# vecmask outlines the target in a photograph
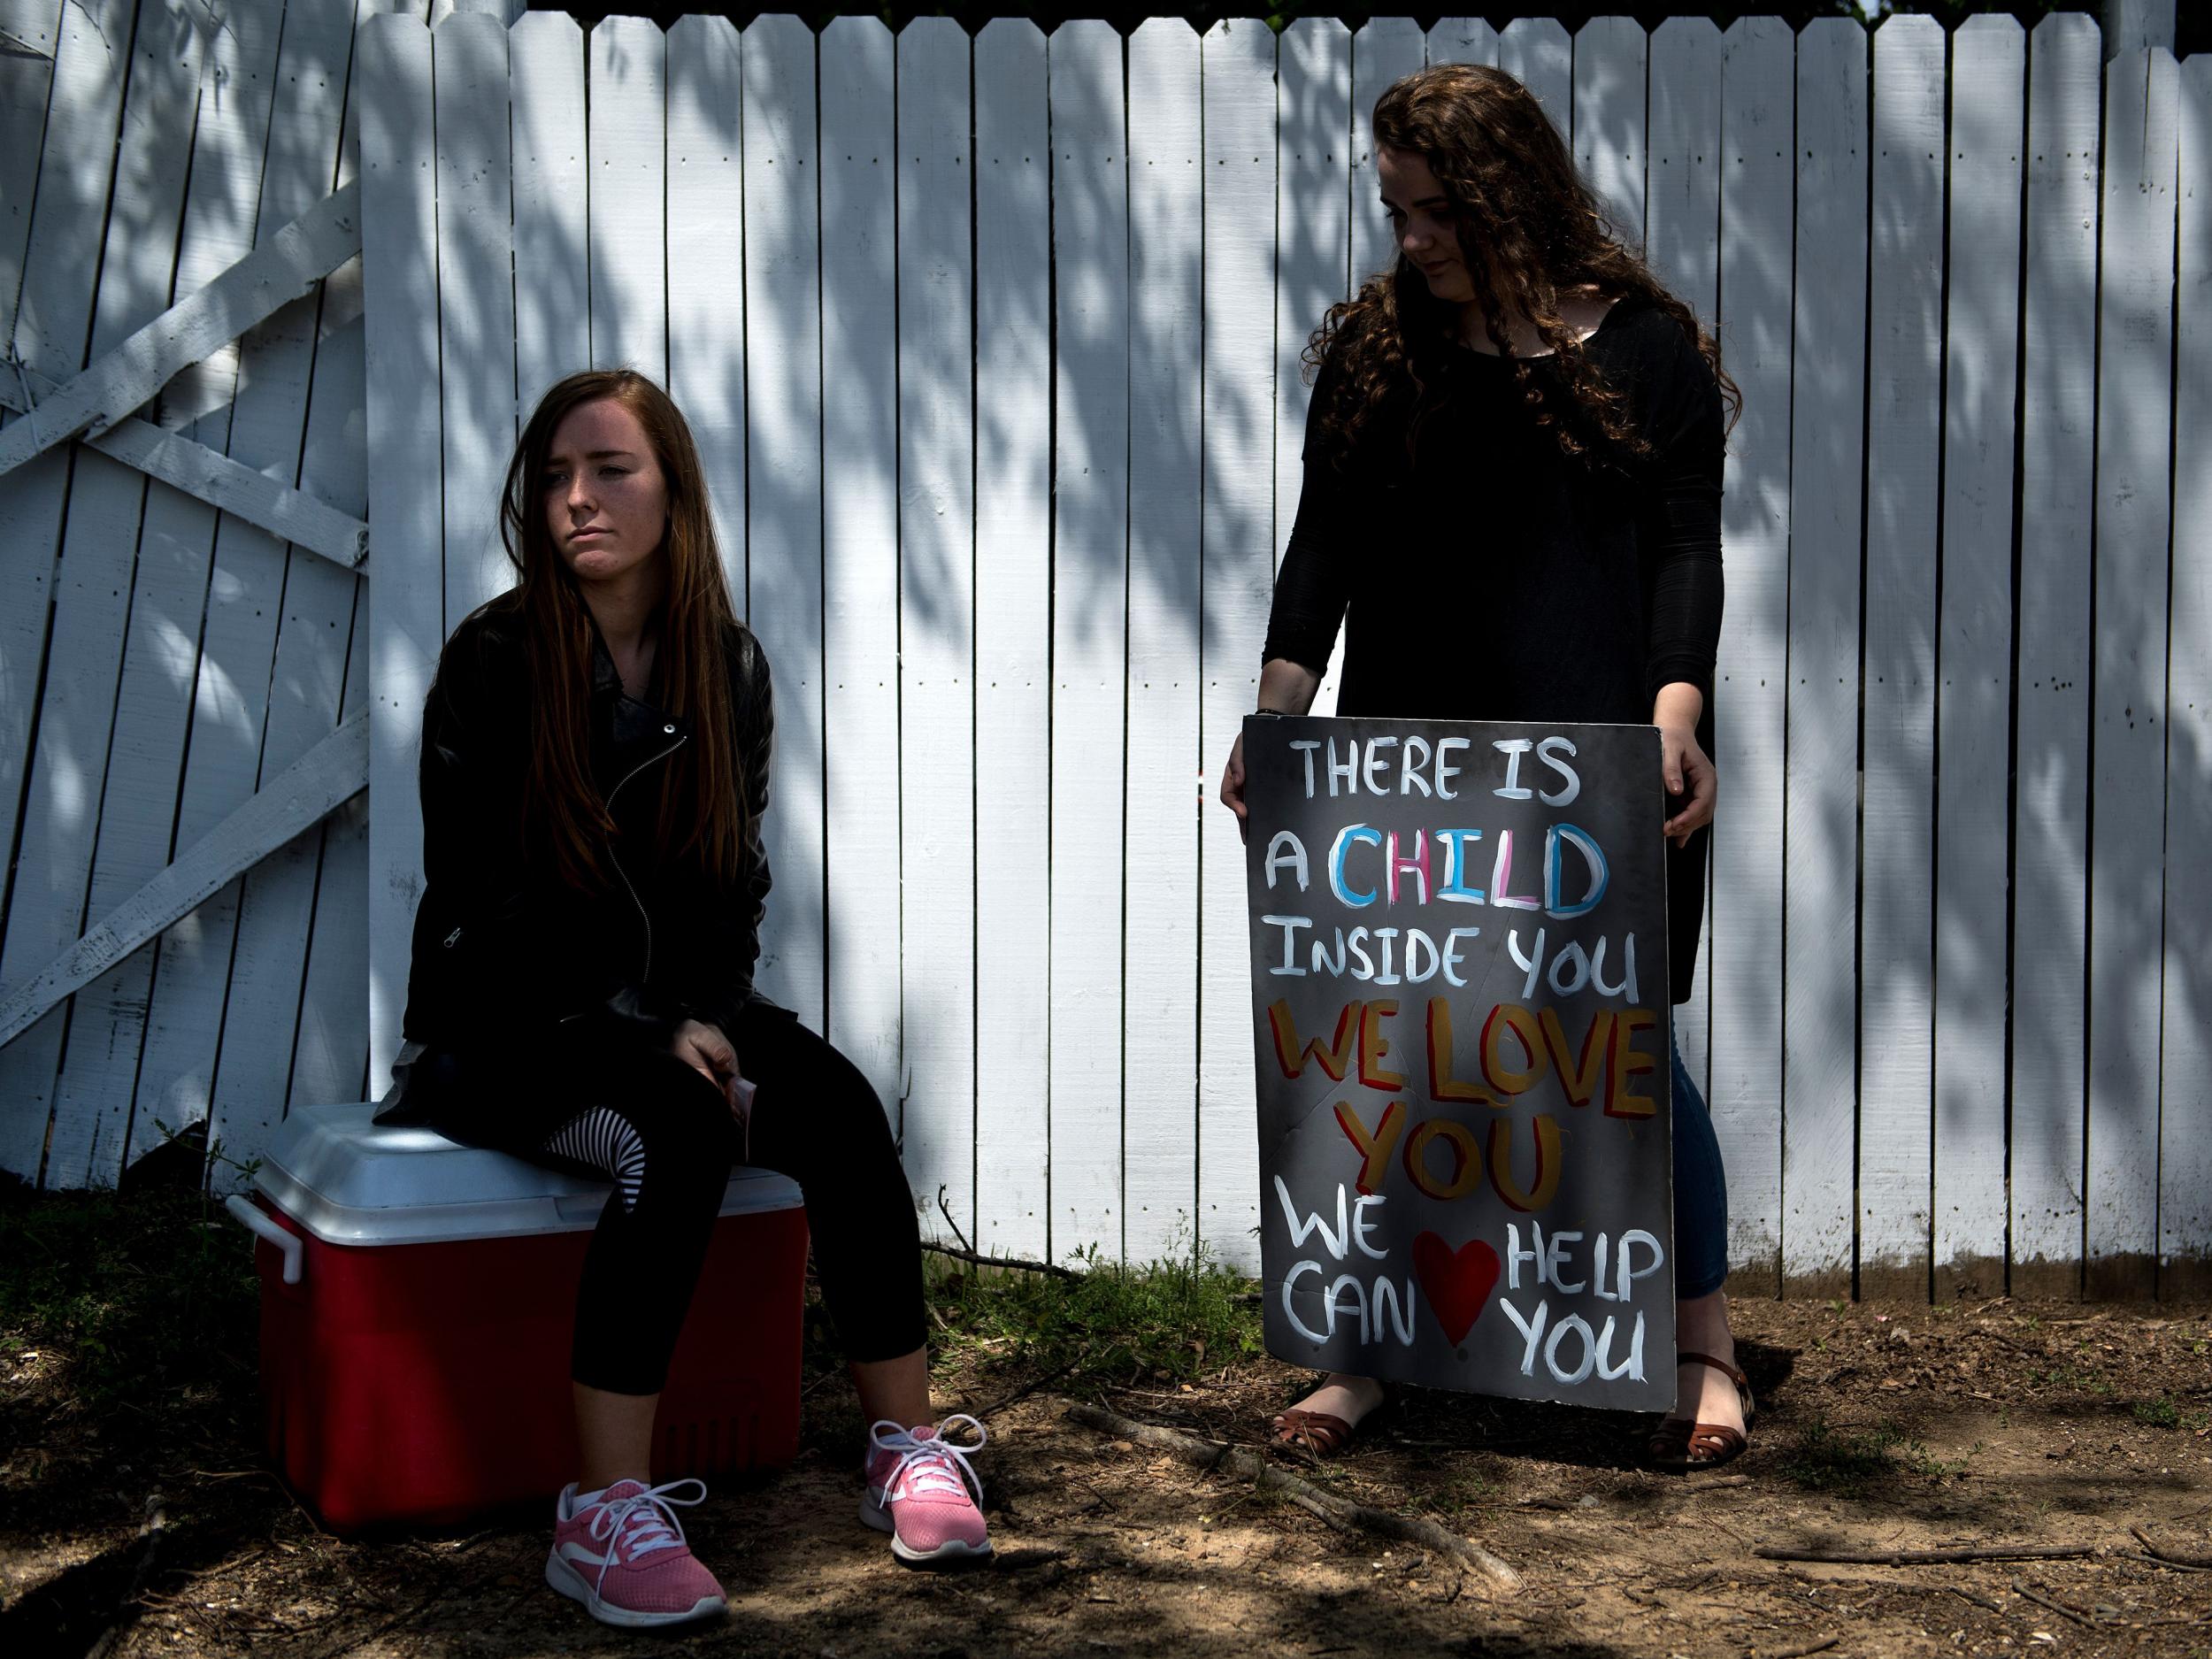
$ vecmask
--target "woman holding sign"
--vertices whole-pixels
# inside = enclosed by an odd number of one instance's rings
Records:
[[[1486,66],[1436,65],[1399,81],[1379,98],[1372,116],[1381,198],[1398,242],[1397,263],[1330,312],[1307,350],[1318,373],[1309,411],[1302,503],[1275,590],[1257,703],[1260,715],[1302,715],[1310,708],[1340,625],[1346,639],[1339,715],[1528,722],[1651,723],[1662,733],[1674,1000],[1688,995],[1701,918],[1706,838],[1717,795],[1709,704],[1723,601],[1720,510],[1725,417],[1737,395],[1694,314],[1617,239],[1537,100],[1513,76]],[[1666,1467],[1711,1466],[1742,1452],[1751,1405],[1726,1319],[1725,1185],[1709,1114],[1677,1054],[1672,1073],[1678,1404],[1652,1438],[1651,1457]],[[1274,1425],[1279,1441],[1332,1450],[1384,1396],[1374,1379],[1338,1372]],[[1244,818],[1242,740],[1225,765],[1220,799]]]
[[[571,1362],[580,1478],[559,1495],[547,1581],[612,1625],[657,1626],[721,1611],[723,1591],[687,1548],[673,1507],[704,1498],[699,1481],[649,1484],[655,1409],[735,1161],[789,1173],[803,1189],[817,1269],[869,1421],[861,1514],[909,1564],[946,1564],[991,1552],[965,1452],[942,1438],[930,1409],[920,1253],[914,1207],[879,1101],[850,1061],[752,988],[770,881],[760,832],[770,789],[771,676],[759,643],[735,616],[718,550],[703,471],[687,422],[661,388],[629,371],[573,374],[548,391],[522,433],[507,475],[501,524],[519,585],[464,619],[444,648],[425,713],[420,776],[426,883],[417,913],[398,1088],[379,1120],[428,1123],[451,1138],[613,1181],[581,1271]]]

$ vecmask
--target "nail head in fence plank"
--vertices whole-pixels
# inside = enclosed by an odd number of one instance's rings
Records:
[[[2032,35],[2027,162],[2020,551],[2016,788],[2009,1286],[2015,1294],[2078,1295],[2084,1241],[2086,908],[2092,513],[2095,418],[2096,287],[2101,48],[2094,18],[2058,12],[2042,20]]]
[[[2180,66],[2176,454],[2185,458],[2175,476],[2173,588],[2166,764],[2168,795],[2160,1164],[2160,1296],[2173,1301],[2212,1293],[2212,862],[2202,855],[2201,839],[2212,820],[2212,478],[2200,458],[2212,451],[2212,55],[2198,54]]]
[[[1127,137],[1121,38],[1108,22],[1076,19],[1056,30],[1048,45],[1057,376],[1054,387],[1056,437],[1052,629],[1050,1067],[1051,1260],[1094,1246],[1110,1260],[1118,1256],[1122,1233],[1124,910],[1130,313]],[[1341,165],[1344,108],[1333,132]],[[1342,238],[1339,234],[1336,291],[1341,296]],[[1291,33],[1319,27],[1301,20]]]
[[[742,44],[748,373],[760,395],[749,397],[749,618],[773,669],[776,721],[773,800],[764,828],[775,887],[763,933],[758,973],[763,989],[818,1030],[825,998],[825,853],[821,571],[825,480],[820,434],[825,409],[820,379],[816,37],[796,17],[762,17],[747,29]]]
[[[2177,145],[2177,75],[2173,58],[2162,50],[2124,53],[2107,64],[2098,402],[2090,944],[2087,1286],[2093,1295],[2144,1296],[2154,1290],[2162,973],[2160,961],[2167,659],[2173,270]]]
[[[1048,1056],[1039,1036],[1049,1028],[1049,752],[1051,330],[1046,37],[1026,19],[995,19],[977,33],[974,47],[976,245],[975,858],[981,873],[976,890],[976,1246],[986,1252],[1038,1258],[1048,1249],[1049,1135],[1042,1132],[1039,1103],[1050,1102]]]
[[[591,353],[595,367],[629,366],[664,385],[667,379],[664,203],[666,41],[658,25],[646,17],[609,16],[596,23],[589,35]]]
[[[974,782],[974,441],[970,403],[974,343],[970,332],[971,55],[966,32],[949,17],[911,21],[897,40],[902,678],[900,771],[904,851],[902,1026],[910,1091],[903,1121],[905,1164],[917,1195],[939,1194],[956,1224],[973,1236],[976,1087]],[[933,1207],[924,1231],[936,1231]]]
[[[1129,573],[1125,981],[1124,1254],[1141,1264],[1193,1243],[1198,1171],[1193,1057],[1197,1051],[1199,693],[1201,566],[1202,139],[1199,39],[1181,19],[1149,19],[1128,38],[1131,268]]]
[[[331,270],[362,250],[358,193],[349,187],[332,196],[206,286],[158,317],[42,402],[34,415],[0,430],[0,475],[80,433],[96,432],[145,403],[176,373],[207,357],[291,300],[305,294]]]
[[[364,720],[348,722],[83,935],[64,956],[34,975],[0,1004],[0,1044],[9,1043],[60,1002],[108,970],[227,883],[365,787],[367,777],[367,730]]]
[[[1971,18],[1954,35],[1949,301],[1946,322],[1944,534],[1938,703],[1941,772],[1935,886],[1935,1248],[1938,1294],[2001,1294],[2007,1242],[2005,1057],[2008,741],[2012,711],[2013,550],[2025,35],[2012,18]]]
[[[1273,326],[1276,310],[1276,37],[1263,21],[1238,19],[1220,21],[1201,39],[1205,167],[1202,575],[1200,838],[1199,1239],[1211,1258],[1238,1272],[1257,1272],[1260,1179],[1255,1100],[1251,964],[1244,849],[1235,818],[1217,798],[1221,770],[1256,700],[1272,586]]]
[[[1858,1054],[1862,1095],[1856,1209],[1863,1294],[1921,1299],[1930,1286],[1932,1081],[1931,904],[1945,897],[1928,879],[1935,835],[1935,641],[1941,404],[1946,35],[1934,18],[1893,18],[1874,35],[1872,199],[1868,404],[1863,716],[1864,904],[1861,952],[1863,1009]]]
[[[1711,1000],[1711,1107],[1732,1190],[1730,1259],[1743,1288],[1771,1294],[1780,1288],[1783,824],[1791,413],[1791,260],[1793,33],[1781,19],[1743,18],[1723,35],[1721,235],[1717,302],[1724,359],[1742,392],[1742,416],[1732,432],[1723,508],[1728,605],[1716,674],[1717,769],[1730,794],[1714,827]]]
[[[439,494],[427,481],[442,476],[436,294],[437,236],[432,158],[420,141],[433,121],[432,35],[412,17],[385,15],[364,23],[357,42],[361,127],[370,523],[382,551],[380,576],[371,587],[372,765],[369,902],[371,1053],[380,1066],[396,1050],[411,954],[411,919],[422,887],[421,827],[416,783],[422,708],[442,643],[442,554]]]

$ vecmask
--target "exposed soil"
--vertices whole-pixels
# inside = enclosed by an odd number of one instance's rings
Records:
[[[1034,1379],[1019,1358],[974,1352],[940,1372],[941,1403],[987,1413],[993,1440],[979,1456],[1000,1555],[995,1567],[951,1577],[905,1571],[855,1518],[857,1419],[841,1383],[825,1371],[809,1391],[803,1455],[789,1471],[715,1495],[687,1517],[695,1545],[733,1594],[728,1622],[670,1637],[606,1631],[541,1586],[545,1517],[536,1509],[486,1516],[472,1532],[349,1540],[326,1537],[260,1467],[245,1356],[223,1359],[219,1382],[153,1412],[120,1400],[93,1409],[67,1386],[70,1356],[10,1341],[0,1356],[0,1654],[266,1655],[275,1659],[611,1652],[831,1655],[1224,1654],[1902,1655],[1962,1653],[2212,1654],[2212,1571],[2157,1563],[2130,1531],[2139,1526],[2162,1550],[2212,1560],[2212,1308],[1996,1302],[1948,1307],[1742,1302],[1735,1313],[1761,1408],[1751,1454],[1724,1472],[1678,1479],[1636,1467],[1641,1419],[1417,1394],[1310,1479],[1363,1504],[1432,1517],[1509,1560],[1525,1582],[1503,1594],[1442,1555],[1332,1527],[1306,1509],[1069,1420],[1064,1380],[996,1407]],[[1180,1383],[1149,1376],[1083,1394],[1123,1415],[1210,1438],[1256,1442],[1265,1415],[1302,1390],[1307,1374],[1256,1358]],[[1761,1546],[1871,1550],[2009,1544],[2093,1546],[2086,1559],[1892,1566],[1782,1563],[1754,1555]]]

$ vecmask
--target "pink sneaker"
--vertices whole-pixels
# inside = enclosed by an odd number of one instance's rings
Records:
[[[546,1581],[557,1592],[582,1603],[594,1617],[611,1625],[630,1628],[670,1624],[723,1613],[728,1605],[720,1586],[690,1552],[672,1506],[697,1504],[707,1495],[703,1482],[688,1479],[650,1488],[629,1479],[606,1489],[596,1502],[579,1505],[573,1482],[557,1501],[555,1541],[545,1568]],[[685,1485],[698,1488],[696,1496],[674,1495]]]
[[[860,1517],[871,1527],[892,1533],[893,1554],[909,1565],[948,1565],[981,1560],[992,1553],[986,1521],[978,1505],[982,1489],[966,1458],[988,1438],[980,1422],[961,1413],[935,1426],[921,1425],[910,1432],[887,1420],[873,1424]],[[955,1446],[941,1438],[943,1431],[961,1423],[969,1424],[976,1437],[972,1446]]]

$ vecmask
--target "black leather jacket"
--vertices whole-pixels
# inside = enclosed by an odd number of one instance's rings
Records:
[[[733,885],[656,856],[660,777],[671,757],[693,739],[692,726],[623,692],[613,662],[595,634],[591,724],[593,777],[618,827],[609,865],[612,890],[581,892],[525,861],[519,809],[528,763],[530,666],[519,618],[497,605],[468,618],[447,643],[425,710],[419,774],[426,882],[416,913],[404,1037],[430,1048],[463,1048],[555,1023],[586,1022],[615,1035],[665,1048],[678,1022],[691,1017],[731,1032],[739,1009],[753,995],[752,975],[771,877],[759,829],[768,800],[772,735],[770,667],[757,639],[740,623],[726,639],[749,808],[740,878]]]

